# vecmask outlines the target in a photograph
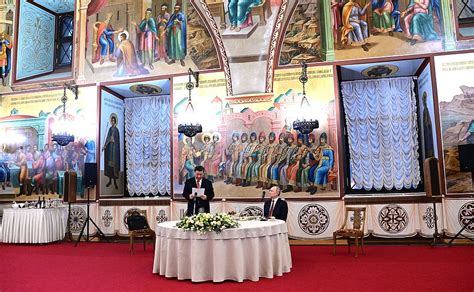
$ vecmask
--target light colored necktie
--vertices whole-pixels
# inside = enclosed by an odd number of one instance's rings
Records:
[[[201,181],[199,180],[197,180],[197,188],[200,188],[201,184]]]

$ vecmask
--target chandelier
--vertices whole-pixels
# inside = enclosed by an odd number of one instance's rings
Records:
[[[189,92],[188,97],[188,103],[185,110],[184,114],[186,122],[182,123],[178,125],[178,133],[183,134],[188,137],[193,137],[197,134],[202,132],[202,125],[196,121],[195,123],[189,120],[195,117],[195,113],[194,108],[192,104],[191,93],[194,87],[199,87],[199,72],[194,72],[190,67],[188,70],[188,81],[186,84],[186,88]],[[191,79],[192,75],[196,82],[195,86]]]
[[[74,141],[75,138],[73,134],[71,133],[72,131],[66,112],[66,105],[67,99],[66,89],[71,90],[75,95],[75,99],[78,100],[78,85],[64,84],[63,89],[63,96],[61,97],[61,101],[63,104],[63,110],[62,114],[57,121],[59,124],[54,128],[54,132],[52,136],[52,141],[56,142],[59,146],[65,146]]]
[[[293,123],[293,129],[300,132],[302,134],[308,134],[319,127],[319,123],[317,119],[310,119],[304,116],[296,119]],[[310,106],[309,102],[306,96],[305,85],[308,81],[307,68],[307,64],[303,61],[301,64],[302,68],[302,72],[299,78],[299,82],[302,84],[303,90],[303,96],[301,100],[300,107],[301,113],[305,113],[305,106],[309,110]]]

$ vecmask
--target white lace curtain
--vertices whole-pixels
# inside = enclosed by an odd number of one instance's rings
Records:
[[[380,190],[384,187],[388,190],[396,189],[396,190],[416,188],[421,181],[419,163],[416,103],[416,98],[414,92],[414,84],[411,77],[342,82],[342,91],[344,108],[349,140],[350,168],[351,185],[353,189],[364,189],[368,191],[372,189]]]
[[[171,194],[170,165],[171,156],[170,135],[170,96],[155,96],[153,97],[133,98],[125,99],[125,143],[127,175],[127,185],[130,196],[146,194],[160,195]]]

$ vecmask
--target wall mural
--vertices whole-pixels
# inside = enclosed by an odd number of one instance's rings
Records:
[[[125,135],[124,124],[125,115],[124,112],[125,108],[123,100],[107,92],[102,91],[101,96],[101,101],[100,144],[101,153],[100,166],[100,192],[101,196],[123,196],[124,192],[124,175],[125,171],[124,162]]]
[[[461,169],[461,160],[459,156],[459,149],[474,144],[474,82],[471,75],[474,74],[474,54],[453,55],[435,57],[436,71],[436,78],[438,81],[438,94],[440,111],[446,180],[447,189],[448,193],[474,192],[474,188],[471,171],[468,169]]]
[[[214,69],[219,68],[219,61],[210,35],[195,8],[187,1],[181,1],[179,6],[176,1],[153,1],[152,5],[148,6],[142,1],[120,0],[110,3],[96,11],[88,11],[88,15],[85,75],[86,81],[91,82],[109,80],[118,77],[129,77],[173,74],[186,71],[190,67],[195,70]]]
[[[320,28],[319,3],[315,0],[310,1],[300,1],[292,15],[285,33],[280,54],[280,65],[294,64],[298,64],[303,61],[307,63],[317,62],[321,61],[321,45]]]
[[[332,27],[336,51],[336,59],[351,59],[382,56],[387,56],[442,51],[442,18],[440,4],[440,0],[331,0],[331,9],[333,22]]]
[[[436,136],[435,117],[434,108],[433,91],[431,77],[431,67],[429,63],[419,76],[417,84],[418,84],[418,98],[419,112],[418,112],[420,124],[420,132],[422,144],[421,146],[422,160],[430,157],[434,157],[438,158],[437,135]]]
[[[96,87],[79,88],[79,99],[74,101],[74,96],[68,92],[68,101],[66,107],[66,118],[73,123],[72,130],[75,136],[75,141],[63,147],[52,141],[53,127],[57,127],[63,112],[63,107],[60,100],[63,94],[63,90],[46,91],[19,95],[3,96],[0,111],[0,199],[13,199],[18,201],[37,200],[39,196],[47,198],[56,198],[63,194],[64,171],[67,169],[76,171],[78,179],[77,186],[77,198],[84,198],[84,189],[82,185],[82,177],[85,162],[95,162],[96,158],[96,100],[97,92]],[[90,194],[94,196],[93,189]]]
[[[213,181],[217,197],[262,197],[262,191],[273,185],[281,185],[286,197],[327,196],[339,196],[338,190],[337,149],[332,67],[325,66],[307,69],[310,79],[307,85],[307,94],[310,104],[305,110],[313,113],[313,118],[319,119],[320,127],[309,135],[299,135],[291,129],[292,122],[299,117],[301,98],[301,85],[298,80],[301,69],[291,69],[278,71],[275,76],[275,94],[269,94],[226,97],[221,74],[203,76],[205,84],[213,83],[212,88],[199,88],[199,92],[194,93],[193,104],[198,115],[203,117],[203,132],[192,138],[176,135],[174,141],[174,155],[175,166],[173,172],[175,194],[180,194],[185,180],[195,175],[193,170],[196,165],[204,165],[207,177]],[[186,78],[175,78],[174,95],[175,133],[184,113],[187,102],[184,86]]]

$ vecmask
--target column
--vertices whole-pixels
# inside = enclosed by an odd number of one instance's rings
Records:
[[[127,3],[127,15],[126,28],[129,32],[130,36],[129,35],[129,39],[135,39],[136,37],[136,28],[131,24],[134,20],[134,14],[135,10],[134,9],[134,5],[130,3]]]
[[[332,31],[332,27],[331,10],[330,1],[320,1],[319,5],[320,15],[320,30],[322,50],[322,59],[325,61],[332,61],[335,59],[334,44],[334,40]]]
[[[444,50],[448,50],[447,51],[456,49],[455,37],[454,32],[454,27],[455,23],[454,22],[452,8],[451,4],[451,0],[441,0],[441,10],[443,21],[443,28],[444,32],[443,45]]]
[[[86,54],[86,37],[87,15],[87,9],[89,4],[92,0],[80,0],[79,12],[78,23],[79,32],[78,33],[79,37],[78,44],[78,59],[76,60],[77,64],[78,71],[77,72],[76,81],[78,84],[86,82],[85,76]]]

